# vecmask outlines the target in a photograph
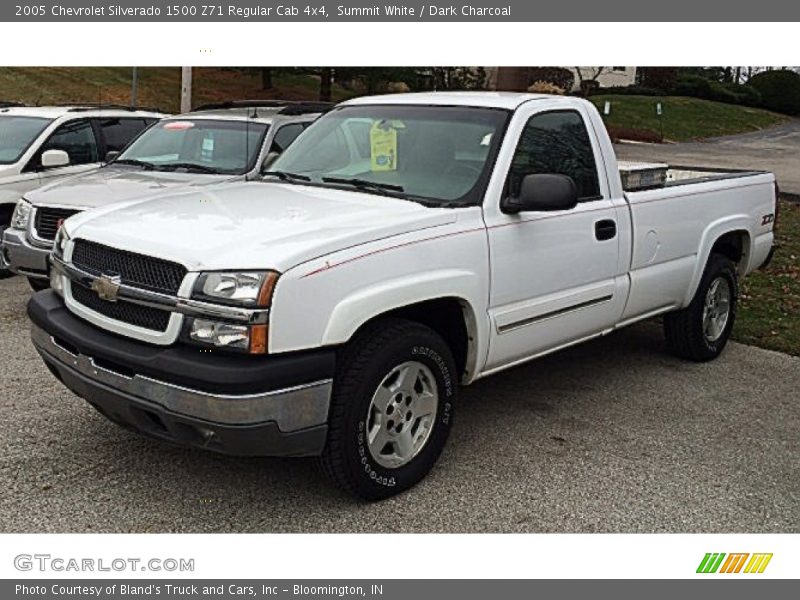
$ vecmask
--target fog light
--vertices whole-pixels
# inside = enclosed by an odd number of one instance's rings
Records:
[[[238,325],[222,322],[203,319],[193,319],[188,336],[194,341],[219,347],[248,351],[250,347],[250,334],[249,327],[245,325]]]
[[[57,269],[51,269],[50,276],[50,287],[58,294],[63,297],[64,293],[63,286],[63,279],[61,275]]]

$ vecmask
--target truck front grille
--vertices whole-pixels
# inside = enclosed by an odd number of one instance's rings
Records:
[[[71,293],[74,300],[89,309],[112,319],[135,326],[158,332],[165,332],[169,323],[171,312],[143,306],[123,301],[111,302],[99,298],[94,292],[75,282],[71,282]]]
[[[75,242],[71,261],[79,268],[96,275],[111,274],[120,276],[122,283],[156,292],[172,295],[176,295],[187,272],[186,268],[177,263],[113,248],[96,243],[80,239]]]
[[[62,222],[71,216],[80,212],[79,210],[44,207],[36,208],[34,223],[36,235],[41,239],[53,241]]]

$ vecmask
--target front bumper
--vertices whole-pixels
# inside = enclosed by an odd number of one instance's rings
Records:
[[[324,448],[334,365],[334,350],[269,357],[236,356],[211,353],[187,346],[158,347],[120,337],[94,327],[72,315],[55,292],[48,290],[34,295],[27,307],[32,323],[32,342],[52,373],[69,388],[114,422],[158,438],[228,454],[244,456],[317,456]]]
[[[2,245],[3,258],[9,268],[13,273],[36,279],[48,279],[48,257],[53,247],[41,247],[31,244],[26,235],[25,231],[9,228],[4,231]]]

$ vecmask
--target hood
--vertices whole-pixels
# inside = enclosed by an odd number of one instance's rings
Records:
[[[457,217],[454,210],[427,208],[417,203],[359,192],[274,183],[248,182],[180,192],[104,210],[89,212],[67,220],[67,231],[72,238],[83,238],[114,247],[183,263],[190,271],[238,269],[274,269],[282,272],[301,263],[343,249],[387,237],[454,222]]]
[[[148,171],[129,166],[118,166],[110,165],[92,171],[56,181],[25,194],[25,198],[35,205],[52,206],[62,206],[83,209],[87,209],[157,194],[182,186],[203,186],[237,178],[226,175]]]

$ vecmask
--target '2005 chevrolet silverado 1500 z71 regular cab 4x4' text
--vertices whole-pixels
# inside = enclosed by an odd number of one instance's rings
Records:
[[[29,305],[34,343],[54,375],[110,419],[156,437],[231,454],[319,456],[325,472],[342,488],[362,498],[379,499],[411,487],[433,467],[451,429],[459,385],[661,313],[668,345],[680,356],[702,362],[721,353],[734,323],[738,278],[766,263],[771,253],[777,190],[771,173],[668,170],[666,180],[636,191],[624,191],[613,149],[600,117],[590,103],[575,98],[495,93],[432,93],[363,98],[346,102],[311,125],[272,165],[262,181],[202,188],[70,217],[59,231],[52,260],[52,289],[35,295]]]

